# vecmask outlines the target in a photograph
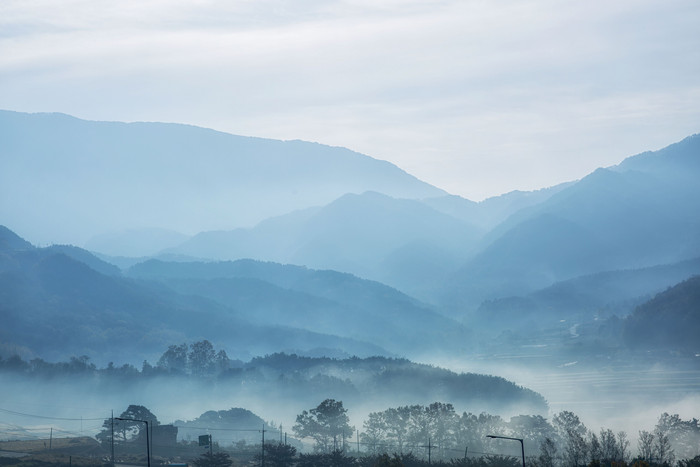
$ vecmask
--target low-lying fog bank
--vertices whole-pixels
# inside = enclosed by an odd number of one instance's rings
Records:
[[[616,431],[623,430],[633,435],[645,427],[653,426],[663,412],[677,414],[688,419],[697,418],[700,405],[700,358],[690,359],[678,359],[664,363],[648,364],[601,359],[598,363],[556,360],[534,353],[527,354],[482,356],[466,360],[455,359],[434,361],[426,360],[457,372],[475,372],[487,374],[495,374],[542,394],[548,402],[550,416],[563,410],[574,411],[590,429],[610,428]]]

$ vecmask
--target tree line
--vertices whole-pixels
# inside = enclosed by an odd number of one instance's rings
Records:
[[[509,436],[523,439],[529,463],[533,466],[567,466],[624,464],[633,461],[646,462],[652,465],[673,465],[700,455],[700,428],[697,419],[684,420],[678,415],[662,414],[654,428],[637,432],[637,446],[632,446],[626,433],[603,429],[598,432],[588,429],[573,412],[563,411],[548,420],[538,415],[519,415],[507,421],[498,416],[485,413],[457,413],[452,404],[437,402],[427,405],[411,405],[394,407],[369,414],[359,431],[349,425],[347,411],[339,400],[327,399],[320,404],[298,415],[293,431],[296,436],[313,441],[314,455],[327,456],[337,451],[347,454],[354,444],[365,455],[379,456],[388,455],[391,462],[395,461],[393,454],[440,462],[495,452],[513,452],[513,446],[506,441],[488,440],[485,435]],[[170,345],[154,366],[145,361],[140,371],[131,365],[115,366],[111,363],[100,370],[85,356],[72,358],[66,362],[50,363],[40,359],[25,361],[16,355],[6,359],[0,358],[0,370],[45,376],[69,374],[102,374],[124,377],[156,375],[187,375],[197,377],[225,374],[246,364],[229,359],[224,350],[217,352],[208,340],[188,344]],[[296,370],[318,363],[315,359],[281,354],[251,360],[250,366],[265,365]],[[124,440],[138,432],[138,423],[114,434]],[[386,359],[366,359],[366,365],[384,365]],[[151,415],[141,415],[151,420]]]
[[[268,442],[258,451],[244,443],[228,448],[217,445],[217,453],[207,453],[194,461],[197,467],[226,467],[234,463],[231,457],[239,451],[245,451],[249,457],[270,466],[312,467],[317,466],[421,466],[425,465],[479,467],[513,467],[521,465],[518,443],[511,440],[489,439],[487,435],[504,436],[523,440],[528,467],[642,467],[657,466],[700,467],[700,427],[697,419],[683,420],[678,415],[662,414],[652,430],[639,430],[637,444],[633,446],[626,432],[602,428],[597,432],[586,427],[575,413],[563,410],[549,420],[537,415],[518,415],[506,420],[497,415],[486,414],[457,413],[451,404],[437,402],[427,405],[412,405],[395,407],[368,414],[360,429],[351,426],[347,410],[341,401],[326,399],[317,406],[299,413],[292,430],[297,439],[312,441],[313,452],[299,452],[299,442],[288,443]],[[143,441],[143,425],[121,420],[117,426],[108,418],[96,438],[106,446],[111,440],[111,430],[115,428],[115,442]],[[131,406],[118,417],[147,420],[153,425],[159,424],[155,415],[143,406]]]
[[[118,366],[111,362],[104,368],[98,368],[86,355],[70,357],[68,361],[62,362],[48,362],[40,358],[36,358],[26,361],[19,356],[15,354],[7,358],[0,357],[0,370],[18,372],[40,376],[56,376],[60,375],[94,373],[118,377],[130,378],[138,376],[148,376],[183,375],[200,377],[207,376],[215,376],[235,367],[241,367],[245,364],[239,360],[231,360],[224,349],[216,351],[211,342],[206,339],[189,344],[170,345],[154,365],[145,359],[140,369],[131,364],[125,364]]]
[[[207,339],[189,344],[170,345],[154,363],[145,360],[140,369],[128,364],[118,366],[111,362],[103,368],[97,368],[87,356],[71,357],[69,361],[52,363],[37,357],[26,362],[16,355],[6,359],[0,358],[0,371],[37,379],[46,378],[57,381],[89,376],[92,384],[103,382],[119,385],[151,380],[188,379],[194,382],[206,382],[206,390],[216,387],[242,391],[255,387],[262,391],[272,388],[284,399],[309,405],[328,396],[354,403],[369,397],[381,406],[388,405],[398,399],[426,403],[441,399],[467,406],[478,403],[481,409],[492,412],[517,407],[527,412],[538,413],[547,411],[547,402],[541,394],[497,376],[472,373],[457,373],[443,368],[402,359],[377,356],[364,358],[352,357],[348,358],[306,357],[293,354],[278,353],[253,358],[247,362],[229,358],[225,350],[217,350]]]
[[[436,402],[426,406],[420,405],[401,406],[371,413],[363,423],[363,430],[357,437],[367,453],[374,455],[389,454],[412,454],[442,462],[467,457],[470,452],[479,456],[487,456],[494,452],[514,452],[512,441],[486,438],[491,435],[523,439],[529,465],[538,467],[621,466],[633,461],[637,465],[673,466],[678,457],[680,466],[696,457],[700,463],[700,427],[697,419],[684,420],[678,415],[662,414],[652,431],[639,431],[636,451],[634,455],[627,432],[602,428],[598,433],[586,427],[575,413],[568,411],[561,411],[549,420],[537,415],[521,415],[512,417],[507,421],[496,415],[467,413],[458,414],[451,404]],[[349,426],[347,412],[339,401],[327,400],[312,410],[301,412],[293,429],[297,436],[314,440],[314,452],[328,454],[351,445],[354,428]]]

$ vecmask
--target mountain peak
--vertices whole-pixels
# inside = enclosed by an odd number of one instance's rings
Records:
[[[267,218],[310,207],[327,204],[346,193],[377,191],[392,197],[417,199],[445,195],[444,191],[418,179],[393,164],[343,148],[299,141],[284,141],[240,136],[182,124],[97,122],[78,119],[59,114],[29,114],[0,111],[0,139],[3,143],[3,156],[0,162],[0,217],[42,243],[84,243],[93,236],[103,233],[152,226],[187,234],[252,226]],[[9,199],[23,199],[20,206]]]
[[[7,227],[0,225],[0,252],[14,251],[29,250],[34,248],[34,246],[19,236]]]
[[[660,173],[665,173],[671,171],[676,171],[685,172],[689,170],[694,171],[700,171],[700,134],[695,134],[685,138],[682,140],[657,151],[648,151],[627,158],[618,165],[611,168],[612,170],[621,171],[635,170],[640,171]]]

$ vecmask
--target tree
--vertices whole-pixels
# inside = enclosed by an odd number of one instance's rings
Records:
[[[228,356],[225,350],[221,349],[216,355],[216,369],[219,374],[229,369],[231,365],[231,361]]]
[[[591,462],[598,462],[603,459],[603,455],[601,443],[595,433],[589,431],[588,448],[588,452]],[[602,438],[602,432],[601,435]]]
[[[615,436],[611,429],[601,429],[600,436],[600,456],[596,459],[607,462],[617,461],[619,457],[618,454],[618,448]]]
[[[187,352],[188,348],[187,344],[184,343],[180,345],[170,345],[157,362],[157,367],[161,368],[168,371],[180,373],[185,373],[187,366]]]
[[[700,427],[696,418],[687,421],[680,418],[679,414],[670,415],[664,412],[660,417],[655,429],[667,435],[677,457],[686,459],[691,458],[700,454]]]
[[[626,463],[630,455],[629,447],[630,443],[628,439],[625,431],[620,431],[617,433],[618,451],[618,463]]]
[[[160,424],[156,417],[150,410],[143,406],[139,405],[129,405],[127,409],[114,419],[108,417],[103,423],[103,429],[95,438],[103,444],[108,444],[111,442],[112,422],[114,429],[114,439],[115,443],[126,443],[140,438],[146,427],[144,423],[134,420],[143,420],[148,422],[151,427]],[[131,419],[129,420],[117,420],[119,419]]]
[[[284,467],[293,466],[297,452],[295,447],[281,443],[267,443],[264,445],[265,461],[265,465],[273,467]],[[254,457],[258,460],[261,460],[262,456],[258,454]]]
[[[654,460],[661,465],[672,465],[675,459],[675,454],[672,448],[669,436],[666,431],[664,431],[663,427],[657,425],[654,434],[655,441],[654,444]]]
[[[439,459],[443,459],[447,456],[447,451],[456,441],[456,426],[458,418],[452,405],[438,402],[429,405],[425,410],[429,424],[430,437],[437,447],[437,455]]]
[[[79,357],[71,356],[69,362],[67,365],[67,369],[72,372],[81,373],[94,372],[96,368],[94,364],[89,362],[90,358],[85,355]]]
[[[567,411],[563,411],[553,417],[554,425],[559,435],[564,442],[564,457],[566,465],[574,467],[581,466],[585,459],[588,447],[585,438],[587,431],[586,427],[574,413]]]
[[[230,455],[224,452],[220,452],[212,453],[206,452],[198,458],[191,461],[195,467],[230,467],[233,463],[230,457]]]
[[[387,411],[369,413],[367,420],[363,422],[364,431],[361,435],[362,442],[368,447],[368,451],[372,454],[378,454],[386,451],[386,446],[388,426],[386,415]]]
[[[550,423],[544,417],[537,415],[520,415],[513,416],[507,424],[507,432],[509,436],[524,439],[524,448],[526,452],[534,452],[541,447],[541,443],[548,438],[554,440],[556,436],[556,432]]]
[[[553,417],[553,424],[559,435],[562,439],[566,439],[568,432],[574,431],[583,436],[586,434],[587,430],[584,424],[580,421],[579,417],[572,412],[568,411],[562,411]]]
[[[188,362],[191,373],[200,376],[209,374],[216,369],[217,363],[216,353],[211,343],[207,340],[203,340],[190,345],[190,350],[188,356]]]
[[[601,429],[600,434],[599,443],[597,437],[593,434],[589,443],[589,452],[591,460],[601,461],[605,465],[610,465],[614,463],[619,464],[625,464],[629,456],[629,443],[626,432],[620,431],[615,435],[613,431],[609,429]]]
[[[555,443],[553,442],[551,438],[547,437],[541,442],[540,449],[540,455],[538,456],[537,463],[538,467],[554,467],[556,462],[557,450]]]
[[[587,444],[584,438],[578,431],[570,430],[567,434],[567,439],[564,451],[564,455],[567,465],[574,467],[581,466],[585,459],[587,451]]]
[[[638,446],[639,454],[642,460],[649,462],[651,461],[654,453],[654,435],[647,431],[639,431]]]
[[[349,417],[346,415],[347,411],[343,406],[342,401],[337,401],[333,399],[326,399],[315,408],[307,412],[306,410],[297,416],[293,430],[297,436],[304,438],[312,438],[315,442],[314,450],[318,452],[329,453],[342,447],[346,438],[352,435],[354,430],[349,424]]]
[[[394,445],[394,449],[397,449],[399,453],[403,453],[404,445],[407,440],[409,429],[409,424],[411,409],[407,406],[402,406],[404,407],[392,408],[385,411],[384,415],[387,425],[387,440],[390,444]]]

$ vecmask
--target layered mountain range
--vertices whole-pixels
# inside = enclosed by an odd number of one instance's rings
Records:
[[[486,340],[503,332],[544,332],[614,316],[632,323],[652,323],[653,296],[700,273],[700,136],[692,136],[664,149],[627,158],[617,166],[599,169],[580,180],[533,192],[514,192],[478,203],[444,193],[389,164],[348,150],[310,143],[261,140],[176,124],[90,122],[59,114],[25,114],[0,111],[0,218],[7,228],[0,237],[2,286],[3,346],[30,353],[96,353],[95,348],[153,351],[183,340],[205,338],[235,347],[241,356],[282,350],[324,354],[467,355],[480,350]],[[8,229],[33,239],[58,238],[85,247],[35,247]],[[696,315],[679,311],[697,331]],[[617,337],[630,334],[626,326],[614,326]],[[678,342],[686,352],[694,345]]]
[[[417,198],[443,195],[443,191],[419,180],[393,165],[346,149],[299,141],[280,141],[238,136],[181,124],[96,122],[82,120],[62,114],[29,114],[0,110],[0,150],[2,154],[0,177],[0,212],[5,223],[37,242],[80,243],[100,234],[141,229],[171,240],[178,236],[167,236],[167,230],[187,233],[252,225],[271,216],[330,202],[343,194],[377,190],[394,197]]]

